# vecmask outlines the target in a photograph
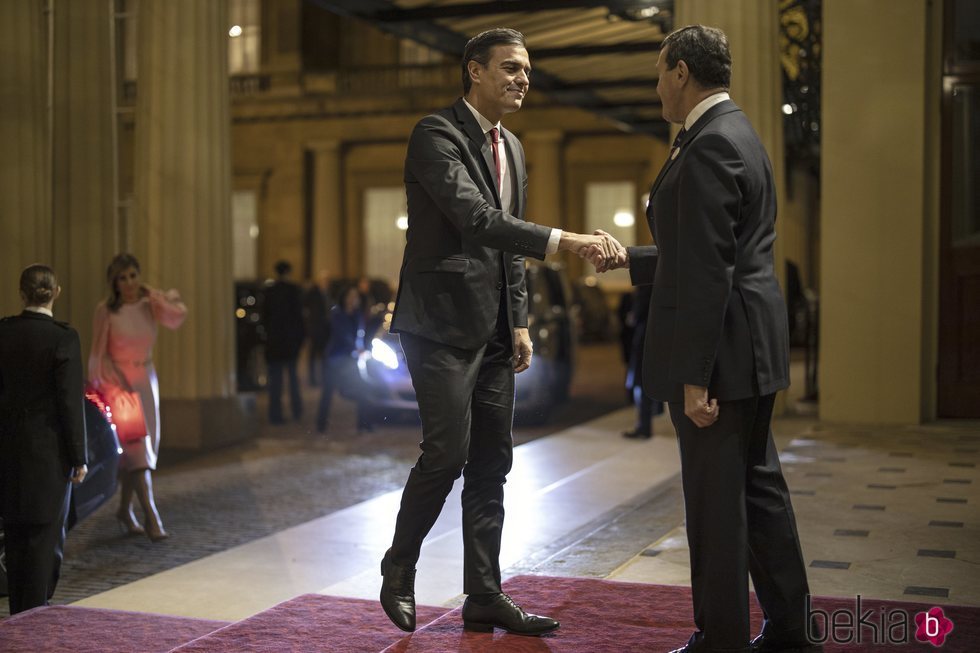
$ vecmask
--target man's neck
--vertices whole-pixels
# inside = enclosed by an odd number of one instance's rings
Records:
[[[495,125],[499,123],[503,116],[501,113],[491,110],[487,107],[481,105],[479,99],[475,93],[471,91],[470,93],[464,96],[464,99],[484,117],[491,123]]]
[[[687,120],[687,118],[697,105],[708,98],[719,93],[727,92],[727,89],[721,87],[709,89],[698,90],[690,95],[686,100],[683,113],[683,118],[679,124],[683,127]]]

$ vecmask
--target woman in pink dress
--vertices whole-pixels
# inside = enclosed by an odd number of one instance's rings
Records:
[[[121,502],[117,514],[121,526],[131,534],[147,534],[152,541],[164,540],[168,535],[163,528],[153,495],[151,473],[156,467],[160,439],[158,382],[152,359],[152,351],[157,335],[157,323],[172,329],[178,328],[186,317],[187,309],[176,290],[160,291],[141,282],[139,262],[131,254],[118,254],[107,269],[107,280],[110,290],[109,298],[99,304],[95,312],[92,349],[89,360],[89,381],[110,397],[117,388],[134,393],[141,405],[145,420],[146,436],[122,442],[123,452],[120,461]],[[145,528],[137,521],[131,504],[134,491],[144,512]]]

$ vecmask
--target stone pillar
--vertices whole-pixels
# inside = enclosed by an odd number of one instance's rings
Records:
[[[232,262],[231,258],[229,101],[227,63],[227,3],[223,0],[140,0],[138,20],[138,86],[136,122],[134,250],[143,265],[145,280],[153,286],[178,288],[189,308],[189,318],[177,333],[162,328],[154,359],[161,380],[163,447],[202,449],[246,436],[244,416],[235,394]]]
[[[938,233],[939,195],[929,192],[939,167],[937,110],[940,105],[941,84],[935,78],[941,68],[931,51],[939,46],[939,35],[930,35],[930,25],[941,18],[941,3],[913,0],[905,2],[828,0],[824,3],[822,115],[820,314],[820,417],[827,420],[872,423],[908,423],[930,418],[927,399],[935,387],[935,367],[925,367],[935,347],[935,329],[923,324],[934,317],[923,308],[936,298],[938,281],[928,272],[939,249],[934,237],[924,242],[924,235]]]
[[[47,64],[48,27],[45,0],[0,1],[0,145],[0,253],[0,316],[19,312],[21,308],[18,287],[19,273],[25,266],[35,262],[52,263],[50,187],[49,118],[47,108],[48,69]],[[58,317],[62,317],[59,302]]]
[[[562,146],[563,132],[556,130],[529,131],[521,137],[525,151],[528,173],[528,203],[526,217],[529,221],[546,226],[555,228],[568,227],[562,208],[561,190]]]
[[[343,172],[342,149],[340,141],[334,140],[325,140],[308,144],[314,155],[314,190],[313,194],[312,257],[311,271],[314,276],[321,270],[329,270],[335,276],[345,274],[345,235],[344,231]]]
[[[88,0],[81,2],[54,2],[53,84],[53,260],[65,291],[58,303],[58,317],[69,321],[80,333],[84,352],[90,347],[92,318],[95,306],[107,293],[104,275],[105,267],[118,248],[113,177],[116,154],[113,150],[113,116],[110,47],[110,7],[108,3]]]

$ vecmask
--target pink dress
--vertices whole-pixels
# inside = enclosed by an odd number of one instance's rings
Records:
[[[176,290],[162,291],[154,290],[135,303],[123,304],[115,311],[110,311],[104,301],[99,304],[95,311],[92,347],[89,360],[89,381],[97,387],[120,384],[120,379],[140,396],[148,434],[141,439],[124,443],[120,465],[123,470],[155,469],[160,442],[158,381],[152,359],[152,351],[157,335],[157,322],[171,329],[177,329],[186,318],[187,310]]]

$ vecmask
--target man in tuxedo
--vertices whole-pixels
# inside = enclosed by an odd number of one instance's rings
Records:
[[[530,63],[523,35],[511,29],[493,29],[472,38],[462,56],[463,96],[453,105],[421,120],[410,136],[404,174],[408,208],[407,239],[391,331],[399,333],[418,401],[422,422],[421,456],[411,471],[403,493],[392,544],[382,562],[381,604],[394,623],[407,632],[415,629],[414,577],[422,541],[436,520],[456,478],[463,474],[464,603],[462,616],[467,629],[491,631],[495,626],[522,635],[538,635],[558,629],[558,621],[526,613],[501,591],[499,556],[503,516],[503,485],[511,464],[515,375],[531,365],[532,347],[528,331],[524,256],[541,259],[558,250],[581,252],[592,246],[600,257],[615,254],[607,238],[569,233],[525,222],[527,179],[523,148],[517,138],[499,124],[502,117],[519,109],[529,87]]]
[[[53,319],[53,304],[61,292],[52,269],[37,263],[26,268],[21,274],[20,289],[25,308],[21,314],[0,319],[0,516],[3,520],[10,614],[14,614],[49,603],[59,578],[64,549],[66,519],[69,511],[71,482],[81,483],[87,472],[86,430],[84,420],[83,371],[78,333],[66,323]]]
[[[269,402],[268,415],[269,423],[280,425],[285,423],[282,406],[283,376],[285,372],[289,382],[292,416],[297,422],[301,419],[303,406],[297,371],[297,360],[306,336],[303,314],[303,291],[299,285],[291,281],[292,264],[282,259],[275,264],[276,280],[265,289],[262,309],[263,321],[266,332],[266,356],[269,372],[268,395]]]
[[[643,388],[651,397],[667,402],[679,440],[692,573],[692,593],[697,631],[680,651],[815,651],[807,638],[805,598],[809,590],[790,498],[773,442],[770,424],[776,392],[789,386],[787,310],[773,270],[776,200],[772,169],[766,151],[745,115],[728,97],[732,63],[727,38],[720,30],[697,25],[676,30],[663,41],[658,62],[658,90],[666,120],[683,126],[650,192],[647,215],[657,246],[627,248],[610,267],[629,267],[633,285],[652,284],[643,368]],[[761,635],[749,643],[748,584],[749,573],[766,618]]]

